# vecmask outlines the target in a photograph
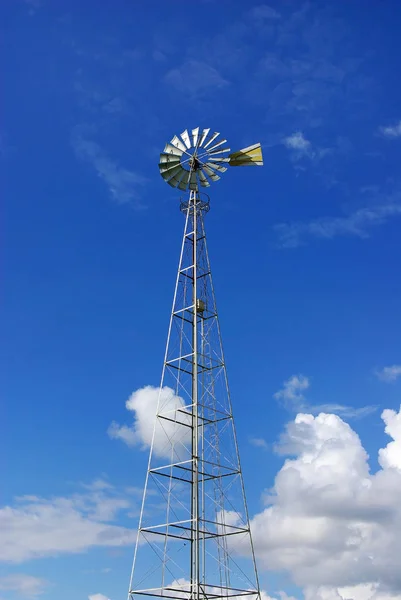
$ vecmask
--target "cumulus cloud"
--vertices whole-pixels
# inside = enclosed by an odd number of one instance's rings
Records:
[[[88,600],[110,600],[108,597],[102,594],[93,594],[88,596]]]
[[[43,557],[84,552],[90,548],[99,546],[112,547],[133,544],[136,538],[136,532],[128,528],[119,526],[114,523],[121,511],[132,510],[132,499],[112,488],[100,488],[95,489],[65,497],[45,498],[26,496],[17,498],[13,505],[0,507],[0,538],[2,542],[0,549],[0,561],[16,563]]]
[[[399,414],[392,410],[388,409],[382,412],[382,417],[385,424],[385,432],[394,439],[384,449],[380,449],[379,454],[379,462],[383,469],[395,468],[401,470],[401,410]]]
[[[47,581],[43,579],[25,574],[15,573],[0,578],[0,591],[8,591],[16,593],[26,598],[35,598],[43,593],[48,585]]]
[[[380,131],[382,135],[388,138],[393,139],[401,137],[401,119],[397,124],[390,126],[380,127]]]
[[[274,394],[274,398],[282,402],[286,409],[293,412],[309,412],[313,414],[317,414],[321,412],[331,413],[335,413],[347,418],[362,418],[374,412],[377,408],[376,406],[366,406],[357,408],[340,404],[329,403],[313,405],[307,401],[303,392],[310,388],[310,382],[309,378],[301,374],[291,376],[288,380],[284,381],[282,389]]]
[[[108,430],[109,437],[116,439],[120,439],[128,445],[133,446],[139,445],[142,449],[148,449],[151,445],[154,434],[153,450],[156,456],[170,456],[172,451],[176,454],[181,451],[189,440],[189,428],[185,425],[189,424],[189,413],[184,409],[185,404],[183,399],[174,393],[172,389],[166,386],[162,388],[151,386],[146,386],[132,393],[126,404],[126,408],[134,414],[134,425],[122,425],[112,422]],[[157,414],[159,418],[155,419]]]
[[[306,589],[305,590],[304,600],[400,600],[400,597],[398,593],[394,594],[387,592],[382,592],[376,584],[369,584],[365,585],[358,585],[350,587],[335,588],[324,586],[317,587],[311,586]]]
[[[401,411],[385,410],[382,415],[386,432],[392,439],[379,453],[380,470],[371,474],[367,454],[357,433],[337,415],[323,413],[316,416],[300,413],[287,427],[280,441],[281,452],[289,456],[276,477],[273,488],[265,494],[266,508],[252,519],[251,525],[257,557],[261,566],[266,569],[287,572],[296,584],[304,589],[305,600],[383,600],[401,598],[401,572],[399,568],[401,513]]]
[[[380,380],[390,383],[396,381],[400,376],[401,378],[401,365],[394,365],[386,367],[379,371],[376,371],[376,374]]]

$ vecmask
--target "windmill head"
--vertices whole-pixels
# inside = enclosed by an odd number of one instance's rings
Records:
[[[220,179],[220,174],[226,171],[228,166],[263,166],[262,150],[260,143],[255,144],[230,154],[231,149],[223,146],[227,142],[226,138],[219,141],[219,132],[210,133],[210,129],[201,130],[198,126],[189,134],[187,129],[178,136],[176,134],[171,141],[167,143],[163,151],[160,155],[159,170],[164,180],[171,186],[183,190],[196,190],[200,187],[209,187],[211,181],[216,181]]]

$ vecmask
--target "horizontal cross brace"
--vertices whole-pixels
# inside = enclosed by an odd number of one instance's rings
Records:
[[[142,528],[138,533],[147,533],[153,535],[157,535],[166,538],[172,538],[184,540],[193,541],[193,538],[189,535],[180,535],[171,533],[171,528],[182,530],[186,534],[188,534],[194,530],[190,527],[187,527],[167,524],[165,527],[169,527],[168,531],[165,532],[147,528]],[[219,533],[206,530],[199,529],[199,533],[205,540],[219,538],[223,538],[234,535],[249,533],[249,530],[245,529],[241,531],[232,531],[223,533]]]
[[[199,482],[203,482],[215,480],[230,476],[238,475],[239,471],[234,471],[230,473],[221,474],[217,475],[213,475],[209,473],[204,473],[198,472],[200,476],[199,478]],[[179,481],[188,483],[192,483],[192,480],[184,477],[179,477],[170,473],[164,473],[160,471],[155,472],[152,468],[149,472],[153,475],[161,476]],[[181,467],[184,471],[186,471],[192,475],[192,470],[188,469],[184,469]]]
[[[241,596],[250,596],[252,595],[259,596],[259,592],[255,590],[247,590],[232,588],[225,588],[221,586],[204,586],[207,588],[211,588],[214,592],[207,589],[199,595],[206,598],[212,598],[215,600],[222,598],[227,598]],[[146,590],[131,590],[129,595],[142,595],[175,599],[179,599],[182,600],[184,594],[188,594],[188,599],[191,592],[188,590],[184,590],[181,588],[173,588],[165,587],[163,588],[157,588]],[[219,595],[218,590],[222,590]],[[171,594],[165,594],[166,591]]]
[[[194,459],[192,458],[187,460],[171,463],[154,468],[149,471],[152,472],[160,471],[164,469],[170,469],[174,467],[186,469],[183,465],[191,465]],[[199,459],[199,463],[205,465],[209,465],[212,467],[214,467],[228,471],[229,474],[238,474],[238,469],[233,467],[205,460],[198,457],[194,457]]]

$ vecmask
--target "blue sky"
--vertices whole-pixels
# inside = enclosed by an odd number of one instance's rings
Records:
[[[3,480],[0,519],[6,541],[1,554],[0,599],[9,600],[43,594],[43,598],[120,598],[127,592],[133,547],[132,541],[148,455],[139,448],[129,448],[106,434],[111,421],[132,423],[124,403],[133,391],[159,381],[183,224],[178,193],[163,182],[157,168],[159,153],[175,133],[198,126],[221,131],[233,150],[260,141],[263,147],[264,168],[231,170],[210,189],[211,210],[207,217],[207,232],[251,516],[262,520],[266,505],[266,489],[273,488],[280,499],[284,460],[299,468],[311,490],[317,484],[303,468],[311,443],[321,457],[321,440],[336,440],[359,457],[352,486],[361,489],[361,469],[370,466],[371,487],[380,496],[386,488],[401,492],[400,401],[401,379],[401,285],[399,256],[401,251],[401,96],[400,7],[398,2],[273,2],[268,5],[254,1],[144,2],[51,2],[47,0],[8,1],[1,4],[2,39],[5,47],[3,108],[0,143],[4,193],[3,230],[4,399],[2,415]],[[303,564],[270,559],[275,546],[271,520],[263,540],[258,542],[262,586],[272,597],[372,599],[401,598],[401,581],[377,567],[372,580],[366,568],[346,579],[314,581]],[[386,538],[379,552],[394,556],[396,541]],[[327,549],[317,543],[314,564],[328,556]],[[279,440],[290,446],[293,458],[283,458]],[[297,413],[311,413],[311,423],[296,422]],[[391,519],[395,527],[401,520],[394,503]],[[294,508],[281,501],[281,516]],[[358,564],[371,551],[361,546]],[[301,448],[297,426],[308,439]],[[262,475],[255,476],[255,464],[263,463]],[[344,472],[335,471],[339,488]],[[319,412],[338,416],[325,421]]]

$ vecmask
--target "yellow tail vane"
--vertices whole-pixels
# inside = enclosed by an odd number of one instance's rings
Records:
[[[260,143],[258,143],[251,146],[242,149],[229,155],[229,162],[230,166],[253,166],[251,165],[262,166],[263,164],[263,160],[262,151]]]

